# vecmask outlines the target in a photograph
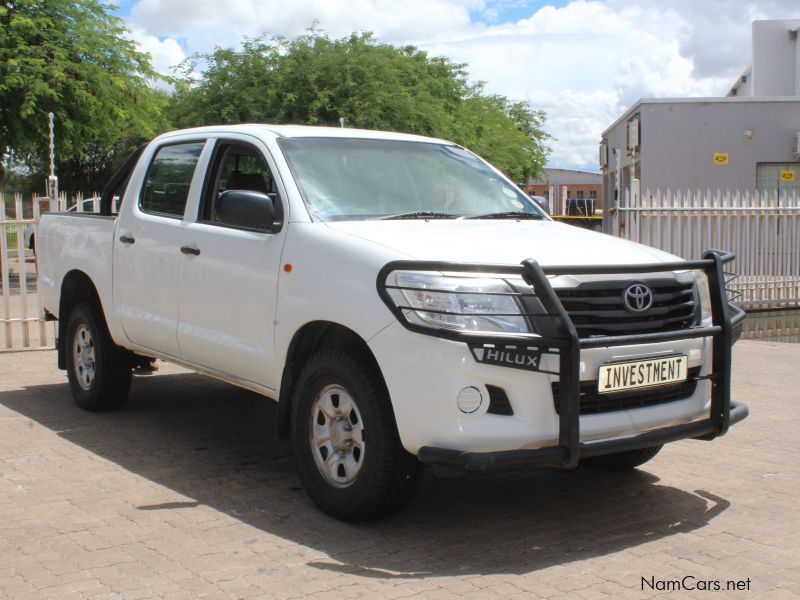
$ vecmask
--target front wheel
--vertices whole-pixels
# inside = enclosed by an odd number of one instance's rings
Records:
[[[581,460],[581,463],[589,467],[606,470],[626,470],[635,468],[647,462],[656,456],[663,446],[657,446],[638,449],[586,458]]]
[[[399,439],[387,390],[380,374],[370,359],[356,349],[342,348],[327,348],[313,355],[301,372],[293,402],[292,438],[300,475],[307,493],[320,509],[332,516],[347,521],[361,521],[387,515],[399,510],[409,501],[417,487],[423,467],[416,458],[405,451]]]
[[[65,348],[67,372],[71,392],[76,402],[81,408],[92,411],[110,410],[119,406],[126,400],[130,389],[132,372],[129,354],[114,343],[107,329],[102,312],[97,303],[78,303],[70,312],[66,329]]]

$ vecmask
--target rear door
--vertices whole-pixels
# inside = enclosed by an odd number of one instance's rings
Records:
[[[184,256],[181,252],[185,208],[190,197],[201,193],[204,168],[198,168],[206,143],[206,139],[192,139],[184,141],[163,143],[150,156],[149,165],[140,186],[131,185],[125,194],[114,241],[114,283],[115,303],[125,335],[136,345],[170,356],[180,356],[177,338],[178,314],[178,287]]]
[[[279,180],[275,177],[276,169],[266,147],[259,141],[243,135],[217,139],[205,188],[194,222],[187,223],[183,242],[196,253],[181,257],[178,341],[185,360],[239,379],[273,389],[278,384],[271,380],[269,367],[274,361],[274,328],[278,276],[286,226],[276,232],[224,225],[216,220],[215,203],[221,191],[236,189],[265,193],[272,198],[279,219],[286,223],[282,198],[285,194]]]

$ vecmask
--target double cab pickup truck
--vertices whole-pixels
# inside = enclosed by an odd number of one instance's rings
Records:
[[[699,260],[687,261],[643,245],[554,222],[507,177],[462,146],[437,139],[379,131],[251,124],[200,128],[166,133],[134,153],[103,190],[100,214],[54,213],[43,215],[36,244],[44,317],[58,320],[58,367],[66,370],[72,396],[81,408],[96,411],[119,407],[129,393],[133,365],[143,357],[160,358],[275,399],[279,434],[291,436],[300,476],[310,498],[326,513],[352,522],[397,512],[415,492],[425,463],[441,475],[517,466],[635,468],[653,457],[665,443],[688,438],[711,440],[748,415],[746,407],[731,401],[731,350],[743,312],[727,300],[724,268],[733,255],[711,249]]]

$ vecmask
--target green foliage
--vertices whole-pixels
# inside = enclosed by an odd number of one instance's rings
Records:
[[[137,50],[134,42],[125,37],[125,30],[120,20],[109,14],[107,6],[99,0],[0,0],[0,162],[11,149],[16,159],[41,171],[48,154],[47,112],[56,114],[57,156],[79,160],[90,159],[97,151],[114,154],[118,150],[126,151],[140,138],[150,138],[166,125],[160,114],[166,98],[149,85],[156,76],[150,65],[149,56]]]
[[[309,34],[290,40],[279,37],[261,37],[245,41],[241,49],[219,48],[208,54],[197,54],[185,63],[183,77],[169,105],[169,117],[176,126],[186,127],[210,124],[252,122],[287,123],[338,126],[340,117],[345,118],[346,126],[407,132],[449,139],[472,149],[517,181],[540,174],[549,151],[544,144],[549,137],[543,132],[544,114],[530,109],[525,103],[513,102],[502,96],[484,94],[482,86],[468,84],[465,65],[455,64],[444,58],[432,57],[412,46],[398,47],[376,43],[369,32],[333,40],[313,30]]]

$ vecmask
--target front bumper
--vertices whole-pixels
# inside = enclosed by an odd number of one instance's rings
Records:
[[[423,463],[463,467],[470,470],[484,470],[524,466],[565,466],[568,458],[564,449],[560,445],[537,449],[527,449],[493,452],[469,452],[426,446],[419,450],[418,457]],[[591,442],[579,442],[578,447],[579,458],[583,458],[655,446],[683,439],[712,439],[718,435],[718,426],[710,419],[703,420],[659,429],[624,438]],[[744,404],[731,403],[728,424],[732,425],[746,418],[750,412]]]
[[[561,392],[558,401],[558,444],[541,447],[494,451],[467,451],[445,447],[423,445],[417,449],[417,456],[425,463],[455,465],[473,469],[482,469],[523,464],[567,468],[575,467],[581,458],[652,446],[687,438],[712,439],[726,433],[729,426],[745,418],[748,412],[744,405],[730,403],[731,349],[745,312],[728,302],[725,287],[723,265],[734,259],[732,254],[709,250],[700,261],[634,265],[604,266],[542,267],[532,260],[526,260],[519,266],[407,261],[399,261],[387,264],[378,276],[378,292],[406,329],[419,333],[464,343],[470,346],[489,344],[498,346],[535,348],[558,355],[558,379]],[[639,346],[711,338],[710,407],[705,418],[656,428],[643,428],[631,435],[581,441],[579,401],[581,350],[630,346]],[[547,275],[580,274],[631,274],[689,270],[702,268],[708,276],[712,315],[711,324],[684,330],[631,335],[579,338],[573,324],[548,280]],[[496,335],[469,333],[410,323],[403,315],[404,307],[396,307],[387,291],[389,273],[403,270],[520,274],[555,322],[555,334],[543,337],[530,334]]]

